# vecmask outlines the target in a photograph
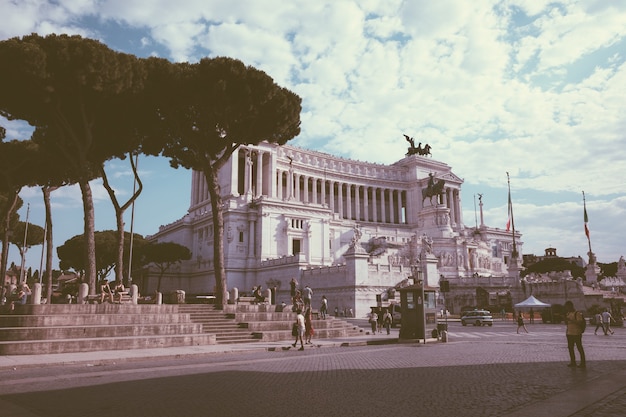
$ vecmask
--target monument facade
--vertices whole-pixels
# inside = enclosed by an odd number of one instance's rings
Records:
[[[429,287],[438,287],[440,279],[445,278],[456,291],[446,303],[449,309],[476,304],[476,286],[485,285],[496,297],[519,282],[520,260],[511,258],[513,237],[510,232],[482,224],[467,228],[463,221],[461,190],[463,180],[453,173],[451,167],[427,154],[412,153],[390,165],[357,161],[292,146],[262,143],[256,146],[241,146],[218,174],[224,206],[224,251],[228,288],[250,293],[252,287],[276,288],[277,301],[289,304],[289,281],[295,277],[300,286],[308,285],[314,290],[313,307],[325,294],[331,312],[352,310],[357,317],[363,316],[378,302],[388,302],[395,288],[407,284],[409,277],[421,278]],[[181,219],[159,228],[158,232],[147,238],[152,241],[172,241],[186,246],[194,253],[192,258],[169,271],[162,279],[161,291],[182,289],[190,293],[212,293],[214,288],[213,263],[213,230],[208,189],[202,173],[193,171],[190,209]],[[142,280],[142,293],[154,291],[156,287],[156,274],[150,274]],[[517,234],[516,243],[520,254],[522,245]]]

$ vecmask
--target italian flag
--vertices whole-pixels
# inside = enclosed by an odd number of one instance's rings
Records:
[[[508,217],[506,225],[506,230],[508,233],[511,229],[511,225],[512,209],[512,204],[510,192],[509,190],[508,201]]]
[[[590,234],[588,226],[588,217],[586,209],[586,205],[585,203],[584,210],[584,230],[586,235],[588,239],[590,238]]]

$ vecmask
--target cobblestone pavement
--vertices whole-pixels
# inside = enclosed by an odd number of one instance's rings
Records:
[[[299,353],[284,342],[263,350],[239,350],[235,353],[221,353],[114,363],[89,367],[80,363],[63,365],[61,373],[35,368],[5,372],[0,391],[0,416],[130,416],[169,417],[271,415],[298,416],[465,416],[576,416],[623,417],[626,403],[626,338],[618,334],[617,338],[585,336],[585,346],[589,360],[587,369],[567,368],[567,352],[563,333],[557,338],[549,332],[527,336],[506,333],[489,339],[452,341],[448,343],[369,345],[339,340],[322,342]],[[361,341],[394,342],[392,338],[377,334]]]

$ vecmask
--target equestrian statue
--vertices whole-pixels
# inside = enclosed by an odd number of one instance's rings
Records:
[[[422,189],[422,206],[427,196],[430,200],[431,205],[433,205],[432,198],[436,196],[442,195],[444,191],[443,190],[446,182],[442,179],[435,181],[433,173],[429,173],[429,177],[428,186]]]

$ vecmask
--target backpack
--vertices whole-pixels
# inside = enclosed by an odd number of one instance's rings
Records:
[[[582,321],[579,321],[579,325],[581,330],[581,334],[585,332],[587,324],[587,321],[582,313],[582,312],[579,311],[576,313],[581,315]]]

